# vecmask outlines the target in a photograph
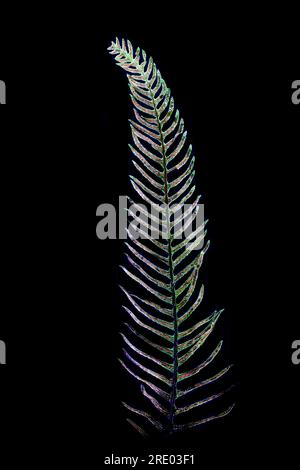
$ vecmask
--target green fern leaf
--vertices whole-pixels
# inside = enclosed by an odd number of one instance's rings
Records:
[[[157,224],[155,229],[157,237],[150,236],[147,232],[148,222],[148,213],[141,204],[139,217],[128,210],[139,224],[138,232],[142,237],[138,239],[128,231],[129,238],[127,259],[129,267],[121,266],[127,276],[133,280],[144,294],[143,298],[122,289],[131,309],[124,305],[131,323],[126,323],[128,334],[121,334],[124,341],[124,360],[119,360],[127,372],[139,382],[141,393],[152,406],[153,412],[138,409],[124,402],[125,407],[159,431],[169,434],[198,426],[226,415],[231,411],[232,406],[219,413],[183,424],[176,421],[177,415],[188,414],[190,410],[201,409],[208,403],[219,398],[227,391],[211,394],[202,399],[188,402],[190,394],[220,379],[231,369],[230,365],[209,378],[186,387],[182,384],[195,377],[211,363],[221,350],[222,341],[213,349],[209,356],[195,366],[195,357],[210,336],[223,310],[217,311],[205,318],[197,320],[196,313],[204,295],[204,288],[198,289],[197,282],[200,268],[209,242],[199,251],[198,247],[202,245],[206,234],[204,223],[182,239],[183,227],[192,227],[197,213],[200,196],[194,197],[195,158],[192,154],[192,146],[187,143],[188,137],[184,127],[184,122],[175,106],[173,97],[154,62],[142,49],[134,49],[130,41],[116,39],[108,49],[115,57],[117,63],[127,74],[135,120],[129,119],[133,142],[130,146],[136,175],[130,175],[131,184],[142,202],[156,207],[164,205],[161,214],[164,223],[159,225],[159,218],[151,214],[150,221]],[[129,418],[129,423],[142,435],[147,433],[137,424]],[[189,203],[189,209],[182,215],[176,213],[182,205]]]

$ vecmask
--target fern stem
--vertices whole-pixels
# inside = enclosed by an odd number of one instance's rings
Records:
[[[176,406],[178,375],[178,321],[176,299],[176,292],[174,276],[174,271],[172,249],[172,236],[170,232],[170,220],[168,190],[167,160],[164,137],[155,99],[151,86],[143,68],[140,64],[127,53],[123,49],[118,50],[134,65],[138,72],[140,74],[147,85],[153,104],[158,125],[162,147],[164,180],[164,202],[166,206],[167,218],[168,249],[170,281],[173,309],[174,338],[173,355],[173,374],[169,406],[168,421],[168,426],[166,430],[168,434],[172,434],[174,431],[174,422]]]
[[[165,191],[164,203],[166,204],[167,218],[168,248],[170,280],[172,297],[173,311],[174,335],[173,360],[173,375],[168,418],[168,423],[169,423],[167,431],[169,434],[173,434],[176,401],[177,393],[178,371],[178,323],[176,299],[176,292],[174,278],[174,272],[172,250],[172,239],[170,231],[170,226],[169,211],[168,186],[167,163],[165,146],[164,137],[153,93],[151,88],[149,85],[147,79],[147,83],[153,103],[161,140],[163,159],[164,183],[164,193]]]

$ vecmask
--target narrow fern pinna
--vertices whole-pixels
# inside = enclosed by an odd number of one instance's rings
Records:
[[[222,341],[217,344],[206,358],[195,365],[196,354],[210,335],[222,311],[215,311],[205,318],[197,319],[198,307],[203,299],[204,287],[198,288],[197,281],[203,258],[210,242],[203,244],[206,233],[204,223],[182,239],[182,226],[191,226],[196,217],[200,196],[195,197],[194,172],[195,159],[192,153],[192,146],[187,144],[187,133],[184,129],[184,122],[174,104],[174,100],[152,58],[138,48],[134,50],[129,40],[115,40],[108,49],[115,57],[117,63],[127,74],[135,119],[130,121],[133,143],[130,147],[136,174],[130,177],[133,188],[144,203],[164,207],[164,217],[165,237],[161,224],[157,230],[161,237],[152,237],[147,233],[145,219],[137,217],[140,226],[139,231],[141,238],[137,239],[128,232],[130,243],[126,243],[129,251],[127,257],[130,268],[122,267],[126,274],[138,284],[144,295],[139,296],[122,288],[130,307],[124,306],[129,318],[125,332],[121,334],[124,340],[124,360],[120,359],[121,364],[140,384],[141,391],[145,398],[150,401],[151,411],[138,409],[134,405],[123,402],[125,407],[147,425],[167,434],[195,427],[228,414],[233,406],[213,415],[205,415],[195,420],[186,422],[182,420],[191,410],[200,411],[205,404],[221,397],[225,392],[210,394],[205,398],[190,400],[199,389],[220,379],[232,366],[226,367],[209,378],[199,379],[200,372],[208,366],[220,352]],[[132,419],[127,420],[137,431],[145,435],[146,431]],[[181,215],[174,208],[189,203],[189,209]],[[157,217],[149,214],[150,222],[157,222]]]

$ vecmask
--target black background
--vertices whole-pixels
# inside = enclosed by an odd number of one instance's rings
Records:
[[[267,463],[274,453],[293,459],[296,441],[293,426],[299,419],[299,372],[291,362],[291,343],[299,332],[297,311],[293,308],[295,291],[292,285],[295,281],[290,264],[297,250],[294,244],[295,203],[297,196],[296,160],[299,155],[299,110],[291,102],[291,80],[272,71],[263,50],[252,43],[239,44],[226,40],[214,43],[208,37],[202,42],[195,31],[174,35],[142,31],[127,27],[95,35],[96,47],[94,53],[95,73],[93,85],[98,109],[95,113],[96,167],[96,205],[109,202],[117,206],[119,195],[132,194],[128,181],[131,167],[127,145],[130,138],[127,120],[131,113],[126,77],[105,50],[115,36],[129,38],[134,45],[139,45],[152,55],[172,92],[184,118],[196,154],[198,187],[204,196],[205,212],[210,221],[208,228],[211,245],[202,274],[206,287],[206,310],[225,305],[226,311],[217,334],[225,335],[225,358],[236,363],[235,378],[238,383],[237,404],[231,416],[187,436],[181,436],[173,441],[154,441],[149,448],[156,452],[186,451],[195,453],[197,462],[205,461],[242,465],[245,457],[253,463],[259,460]],[[117,333],[125,316],[120,307],[124,300],[117,289],[124,280],[117,267],[124,262],[124,247],[122,242],[114,240],[96,241],[96,293],[99,297],[98,312],[105,342],[99,345],[103,383],[100,409],[101,425],[106,424],[102,454],[135,455],[149,450],[128,427],[119,403],[125,396],[133,406],[138,386],[120,368],[116,360],[120,347]],[[234,459],[230,449],[238,447],[245,455]],[[98,139],[100,127],[104,133],[101,143]],[[103,185],[99,181],[103,176],[109,180]],[[101,299],[104,293],[106,299],[104,308]],[[105,276],[101,273],[105,263]]]
[[[298,209],[299,107],[291,103],[291,84],[296,77],[293,60],[286,65],[281,59],[281,51],[267,34],[259,41],[251,29],[243,33],[243,25],[231,34],[229,28],[204,31],[205,21],[203,17],[197,24],[177,30],[173,24],[155,30],[152,25],[134,28],[131,23],[104,28],[93,22],[87,33],[76,31],[81,39],[84,35],[83,57],[76,57],[74,68],[65,59],[77,48],[67,38],[62,68],[51,44],[39,49],[35,38],[28,49],[20,37],[10,50],[19,52],[8,60],[1,51],[1,77],[7,84],[7,105],[1,108],[2,147],[8,149],[3,160],[2,210],[7,222],[3,229],[3,308],[0,336],[7,344],[7,365],[1,368],[2,417],[4,446],[19,437],[28,454],[34,453],[36,438],[29,439],[30,445],[25,446],[26,438],[33,435],[48,446],[49,423],[53,422],[55,430],[47,456],[52,454],[61,432],[66,434],[71,422],[80,440],[88,436],[91,453],[100,463],[106,454],[135,455],[151,452],[195,453],[196,463],[243,465],[245,460],[254,464],[281,457],[294,462],[297,436],[294,429],[299,421],[299,368],[291,363],[291,342],[299,338],[298,319]],[[224,361],[236,363],[233,380],[238,383],[232,415],[175,441],[141,441],[127,426],[120,402],[126,396],[136,394],[136,385],[119,367],[117,358],[120,354],[119,331],[124,315],[120,307],[123,301],[117,286],[123,280],[118,265],[124,262],[124,243],[118,240],[92,241],[92,211],[102,203],[118,204],[119,195],[132,194],[128,181],[130,171],[128,118],[131,112],[126,77],[105,49],[116,36],[128,38],[153,56],[175,99],[176,105],[184,117],[197,161],[197,186],[203,197],[211,246],[201,271],[206,289],[205,312],[224,306],[227,311],[214,335],[225,339]],[[82,413],[86,425],[78,424]]]

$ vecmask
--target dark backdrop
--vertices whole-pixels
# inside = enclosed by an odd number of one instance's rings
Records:
[[[256,31],[243,31],[243,23],[237,31],[206,29],[204,16],[190,27],[188,22],[179,31],[174,23],[158,28],[143,23],[139,29],[133,27],[133,21],[104,29],[105,16],[76,32],[81,43],[78,49],[71,33],[55,49],[52,29],[46,46],[36,34],[27,44],[21,33],[13,43],[7,34],[6,44],[12,44],[9,65],[1,51],[1,79],[6,80],[8,103],[1,111],[1,145],[8,150],[2,154],[2,214],[6,216],[3,226],[3,289],[0,338],[6,340],[8,364],[1,368],[1,386],[3,434],[7,441],[22,443],[28,454],[35,455],[38,440],[50,447],[44,455],[52,456],[61,432],[61,445],[65,450],[70,424],[81,442],[86,436],[92,449],[87,455],[100,461],[112,452],[121,455],[138,455],[148,451],[194,453],[197,463],[227,463],[239,467],[250,460],[254,464],[279,456],[292,460],[296,451],[295,425],[299,422],[299,368],[291,363],[291,342],[299,338],[298,319],[298,209],[299,107],[291,103],[291,83],[296,77],[292,59],[287,65],[282,59],[281,51],[266,33],[261,40],[255,39]],[[236,406],[232,415],[176,440],[143,442],[127,426],[120,402],[125,397],[134,404],[138,386],[120,368],[117,361],[120,351],[119,333],[124,316],[118,284],[124,281],[118,267],[124,260],[124,242],[117,240],[93,241],[92,213],[102,203],[118,204],[118,195],[132,194],[127,178],[131,168],[128,146],[130,139],[128,121],[131,111],[125,74],[116,65],[106,49],[115,36],[128,38],[153,56],[173,95],[183,117],[195,152],[198,190],[203,196],[211,246],[201,270],[206,289],[205,306],[207,313],[218,307],[227,309],[213,337],[225,339],[224,363],[236,363],[231,380],[237,384],[235,395]],[[80,452],[72,440],[69,456]],[[71,66],[68,60],[74,51],[76,57]],[[81,413],[86,423],[80,424]]]
[[[176,104],[184,118],[196,157],[197,183],[205,205],[205,213],[209,220],[208,231],[211,247],[201,272],[206,284],[206,310],[224,305],[226,312],[215,335],[223,335],[225,340],[225,360],[235,362],[234,380],[238,383],[236,395],[237,404],[231,416],[205,426],[197,432],[178,438],[171,442],[153,442],[150,448],[194,452],[197,460],[212,458],[215,463],[221,461],[243,465],[243,458],[232,457],[232,448],[242,449],[250,460],[262,459],[267,462],[274,450],[282,455],[293,453],[295,437],[292,425],[299,416],[297,369],[291,363],[291,342],[300,334],[296,327],[298,313],[294,307],[295,282],[289,262],[296,256],[294,217],[297,197],[296,159],[299,154],[299,110],[291,102],[291,79],[273,71],[266,58],[265,51],[249,41],[241,43],[224,38],[215,43],[193,30],[183,34],[168,34],[157,31],[137,31],[129,27],[95,33],[92,49],[94,72],[91,80],[94,114],[93,126],[96,206],[105,202],[117,205],[119,195],[132,194],[128,180],[131,164],[127,145],[131,138],[127,120],[131,114],[126,76],[106,50],[112,39],[124,37],[143,48],[153,56],[175,99]],[[99,368],[96,372],[99,395],[98,417],[105,435],[101,439],[102,455],[112,452],[127,455],[142,453],[148,448],[127,426],[119,401],[127,396],[133,405],[137,390],[136,382],[121,370],[116,360],[120,353],[118,331],[125,316],[119,306],[124,302],[117,285],[124,281],[117,266],[125,261],[123,241],[96,239],[95,247],[96,299],[94,311],[96,325],[95,353],[99,360]]]

